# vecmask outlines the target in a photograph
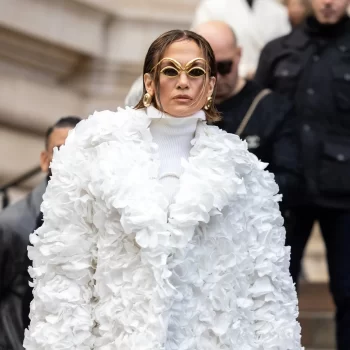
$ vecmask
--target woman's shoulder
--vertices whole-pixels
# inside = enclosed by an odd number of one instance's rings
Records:
[[[104,141],[108,141],[117,138],[118,133],[124,133],[122,132],[129,129],[142,128],[147,127],[149,122],[144,109],[137,110],[127,107],[125,109],[119,108],[115,111],[106,110],[102,111],[96,111],[87,118],[81,121],[70,133],[66,141],[66,146],[74,145],[81,147],[92,147]]]
[[[247,142],[236,135],[232,134],[220,129],[216,126],[207,125],[203,127],[203,129],[205,135],[202,144],[212,149],[215,154],[215,157],[219,158],[220,157],[225,168],[225,172],[234,171],[235,174],[244,181],[244,185],[246,193],[263,195],[263,193],[273,195],[278,193],[278,187],[275,182],[274,175],[267,170],[266,168],[268,164],[261,161],[252,153],[248,149]]]
[[[147,115],[145,109],[135,109],[130,107],[126,107],[124,108],[118,107],[116,111],[106,110],[100,111],[96,111],[87,118],[86,121],[99,121],[97,122],[106,121],[112,121],[126,119],[130,120],[130,118],[135,117],[139,117],[143,115]]]
[[[213,148],[218,147],[222,149],[222,151],[229,154],[231,159],[235,161],[239,161],[239,159],[244,158],[245,162],[255,164],[266,164],[261,162],[260,162],[256,156],[248,150],[248,145],[246,141],[241,139],[238,135],[227,132],[214,125],[205,125],[204,128],[204,132],[208,139],[208,141]],[[268,165],[264,165],[265,168]]]

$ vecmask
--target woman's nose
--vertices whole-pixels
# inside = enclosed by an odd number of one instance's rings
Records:
[[[181,71],[179,75],[177,87],[183,89],[188,87],[189,83],[189,81],[187,73],[183,71]]]

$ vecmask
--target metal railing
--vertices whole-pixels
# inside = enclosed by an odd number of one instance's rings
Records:
[[[6,208],[9,204],[8,190],[9,188],[17,186],[23,182],[28,180],[34,176],[41,172],[41,170],[40,166],[38,166],[28,171],[22,175],[6,184],[1,187],[0,188],[0,194],[2,194],[2,209]]]

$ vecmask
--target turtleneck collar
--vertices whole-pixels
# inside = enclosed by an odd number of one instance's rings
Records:
[[[149,118],[154,119],[170,119],[176,123],[180,123],[186,120],[194,119],[197,120],[206,120],[206,118],[205,114],[203,110],[200,110],[194,114],[186,117],[174,117],[164,112],[162,112],[157,109],[153,106],[152,105],[148,107],[147,108],[147,114]]]
[[[341,20],[334,24],[322,24],[319,22],[317,20],[314,16],[311,16],[307,18],[305,23],[307,32],[311,35],[319,37],[330,37],[337,36],[340,34],[344,32],[346,26],[350,21],[349,17],[346,14]]]
[[[198,121],[206,119],[204,111],[201,110],[190,116],[184,117],[174,117],[166,113],[161,112],[153,106],[149,106],[147,109],[147,116],[152,119],[151,124],[151,130],[153,135],[157,134],[157,135],[161,134],[164,136],[177,136],[187,134],[193,136],[197,126]]]
[[[157,110],[154,106],[149,106],[146,111],[148,117],[151,118],[150,129],[154,143],[158,145],[159,161],[160,159],[159,179],[163,186],[163,190],[171,204],[178,187],[179,178],[183,170],[181,163],[182,159],[188,159],[192,147],[191,142],[194,138],[199,120],[205,120],[205,115],[204,111],[200,111],[190,116],[181,118],[175,117]]]

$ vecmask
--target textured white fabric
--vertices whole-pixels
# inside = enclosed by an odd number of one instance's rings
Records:
[[[45,193],[42,208],[45,223],[29,238],[33,246],[28,248],[33,264],[30,273],[34,281],[33,300],[30,313],[31,323],[25,335],[24,347],[30,350],[300,350],[300,327],[296,320],[298,314],[296,293],[289,271],[289,248],[284,246],[285,232],[278,204],[280,198],[273,175],[264,170],[266,166],[248,151],[246,143],[214,126],[199,122],[188,160],[183,162],[184,169],[174,201],[170,206],[159,181],[159,155],[149,128],[151,120],[143,110],[125,110],[99,112],[78,124],[68,137],[65,145],[55,152],[52,164],[52,178]]]
[[[271,40],[289,33],[291,28],[286,7],[277,0],[254,0],[253,8],[250,8],[246,0],[202,0],[198,6],[192,26],[193,29],[199,24],[213,20],[219,20],[224,21],[230,25],[236,33],[239,46],[243,47],[242,54],[239,66],[239,73],[244,78],[247,74],[256,70],[261,50]]]
[[[160,112],[155,107],[151,106],[147,108],[147,115],[151,120],[150,129],[153,140],[158,146],[159,158],[160,162],[159,177],[160,182],[163,186],[163,190],[168,199],[169,203],[172,203],[174,195],[177,190],[180,176],[183,173],[182,160],[187,160],[189,156],[192,147],[191,142],[194,137],[198,121],[205,121],[205,114],[202,110],[191,116],[183,118],[175,118],[165,113]]]

